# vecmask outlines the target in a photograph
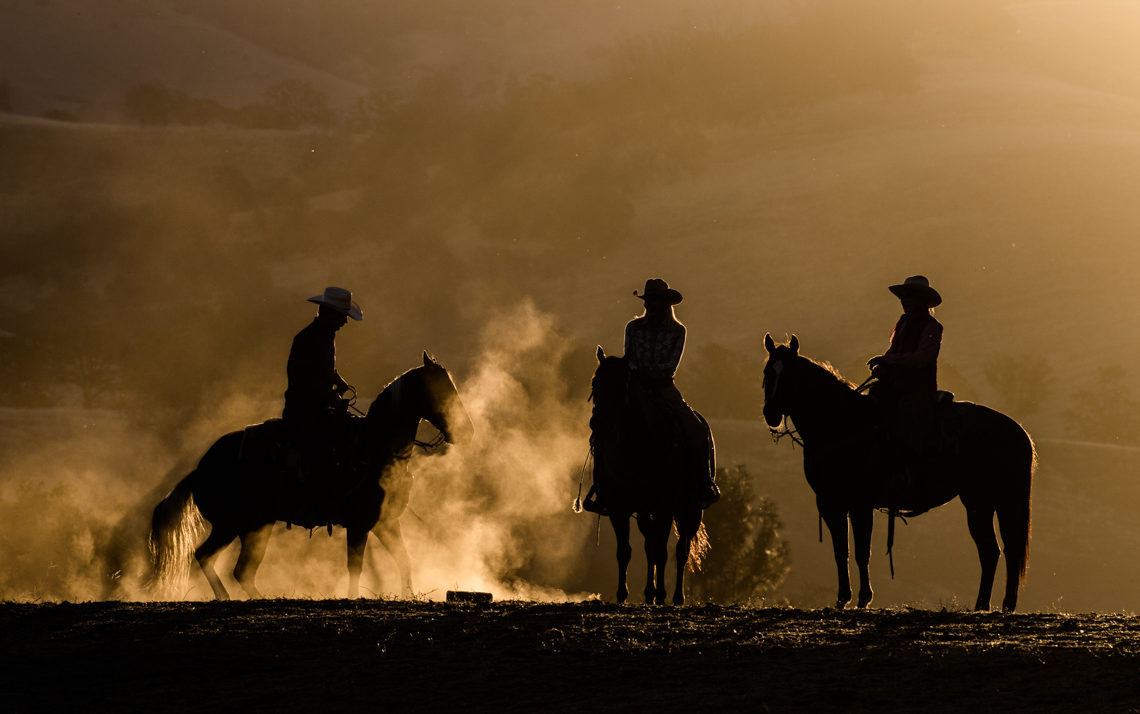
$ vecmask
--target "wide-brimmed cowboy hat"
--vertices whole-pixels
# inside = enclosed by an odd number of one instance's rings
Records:
[[[653,278],[646,281],[644,292],[639,295],[635,289],[634,295],[640,299],[647,301],[652,300],[659,300],[667,302],[672,305],[678,304],[682,302],[683,298],[682,294],[676,290],[669,287],[665,280],[657,278]]]
[[[901,284],[889,286],[889,290],[901,299],[912,297],[922,300],[930,307],[937,307],[942,301],[940,294],[929,284],[928,279],[923,275],[910,276]]]
[[[308,301],[329,307],[355,320],[362,320],[363,314],[358,304],[352,300],[352,295],[349,290],[338,287],[327,287],[321,295],[310,297]]]

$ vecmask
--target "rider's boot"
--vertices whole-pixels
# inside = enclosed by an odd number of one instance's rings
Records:
[[[590,488],[585,499],[582,504],[583,509],[589,512],[595,513],[604,517],[609,515],[608,509],[600,496],[596,484],[590,486]]]

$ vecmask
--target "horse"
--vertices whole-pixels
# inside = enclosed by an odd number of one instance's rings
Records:
[[[888,486],[891,467],[901,468],[884,441],[876,403],[828,366],[799,355],[799,340],[793,335],[787,345],[777,345],[768,334],[764,339],[768,355],[763,374],[764,418],[774,433],[789,416],[803,444],[805,477],[815,493],[819,515],[830,531],[838,576],[837,608],[846,607],[852,596],[848,564],[848,519],[852,530],[860,581],[858,608],[868,607],[873,597],[869,574],[870,543],[874,508],[887,508],[892,520],[900,505]],[[927,485],[924,494],[904,506],[914,514],[940,506],[958,497],[966,508],[968,529],[976,546],[982,571],[975,610],[988,610],[1000,552],[994,530],[995,513],[1005,551],[1006,579],[1002,610],[1013,612],[1028,566],[1031,525],[1031,484],[1038,460],[1029,434],[1012,418],[982,405],[955,401],[946,406],[954,421],[954,438],[933,462],[922,464],[918,478]]]
[[[665,604],[665,572],[668,556],[668,540],[675,521],[678,538],[675,551],[676,581],[672,601],[675,606],[684,604],[684,573],[686,565],[696,569],[708,547],[707,532],[702,522],[702,511],[687,487],[685,444],[675,442],[650,422],[637,380],[632,380],[624,357],[607,356],[599,345],[597,352],[598,364],[592,379],[593,414],[590,421],[595,483],[602,483],[605,491],[605,502],[617,542],[618,579],[617,603],[628,600],[627,571],[632,554],[629,519],[634,515],[643,538],[648,565],[644,596],[647,604]],[[708,440],[710,465],[715,462],[711,432]]]
[[[405,372],[384,388],[362,418],[346,419],[346,433],[334,470],[316,483],[299,483],[283,471],[283,448],[278,439],[284,424],[277,419],[224,435],[210,447],[192,472],[185,476],[153,510],[150,538],[155,584],[165,593],[183,586],[189,574],[192,558],[197,560],[217,600],[230,599],[213,565],[218,553],[236,538],[242,543],[233,575],[249,597],[260,597],[254,578],[277,520],[311,527],[341,525],[347,529],[348,596],[357,597],[368,533],[372,531],[396,557],[406,591],[410,589],[406,552],[399,535],[398,516],[407,504],[406,492],[391,510],[385,502],[385,484],[406,482],[406,463],[413,453],[418,425],[424,419],[440,431],[439,441],[463,444],[475,431],[449,372],[424,351],[423,364]],[[212,526],[204,542],[197,543],[206,521]],[[395,517],[380,517],[390,509]]]

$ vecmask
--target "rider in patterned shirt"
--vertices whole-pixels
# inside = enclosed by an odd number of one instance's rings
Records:
[[[640,383],[650,401],[672,416],[679,425],[689,453],[693,454],[692,485],[696,500],[703,509],[720,499],[720,491],[715,483],[708,456],[712,436],[706,423],[684,400],[673,380],[684,349],[687,328],[676,319],[673,306],[683,301],[682,295],[660,279],[651,279],[646,282],[644,293],[636,296],[644,301],[645,313],[627,323],[625,331],[625,356],[631,373]],[[592,489],[586,504],[587,510],[599,510],[596,502],[590,500],[597,493]]]

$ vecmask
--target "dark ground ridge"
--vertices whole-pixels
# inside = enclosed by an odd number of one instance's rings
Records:
[[[1140,711],[1140,618],[1127,614],[1014,614],[898,609],[847,611],[707,605],[682,607],[620,606],[598,602],[547,604],[510,601],[481,605],[385,600],[259,600],[239,602],[0,604],[0,666],[9,678],[4,711],[49,711],[63,707],[124,711],[186,711],[204,708],[300,711],[318,709],[532,711],[749,708],[764,711],[991,711]]]

